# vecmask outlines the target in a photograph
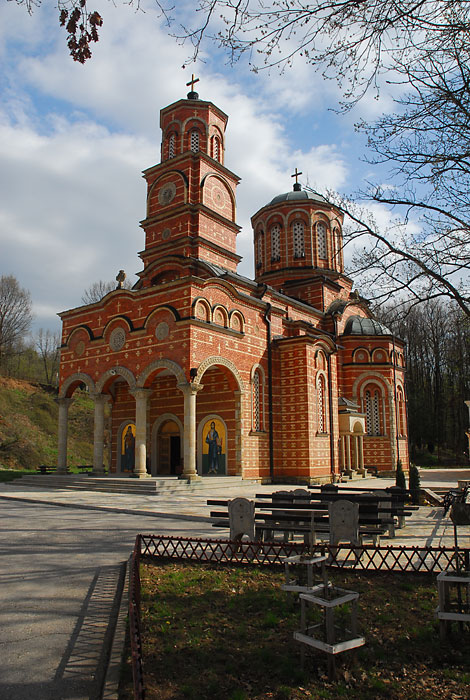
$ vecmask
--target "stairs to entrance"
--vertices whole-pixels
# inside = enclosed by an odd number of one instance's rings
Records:
[[[49,474],[43,475],[26,475],[16,482],[22,486],[38,488],[53,488],[69,490],[81,490],[111,493],[125,493],[137,495],[151,495],[192,492],[204,489],[217,490],[223,490],[230,487],[248,485],[256,482],[244,480],[238,476],[212,476],[202,477],[200,481],[189,483],[174,476],[162,477],[151,477],[143,479],[137,479],[130,477],[116,477],[112,476],[94,477],[87,475],[68,474],[64,475]]]

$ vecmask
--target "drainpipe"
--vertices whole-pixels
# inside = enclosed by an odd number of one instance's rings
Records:
[[[331,371],[331,353],[327,353],[328,382],[328,402],[329,406],[330,448],[330,471],[333,476],[334,470],[334,458],[335,454],[334,447],[334,434],[333,411],[333,403]]]
[[[334,426],[333,421],[332,388],[331,365],[331,357],[332,353],[327,353],[328,382],[329,410],[330,436],[330,472],[331,470],[333,481],[334,479],[334,470],[335,448],[334,432],[333,427]],[[337,314],[332,315],[334,339],[336,345],[337,342],[338,330],[338,324]]]
[[[397,397],[396,374],[396,369],[395,362],[396,364],[395,341],[394,336],[392,336],[393,348],[393,376],[394,392],[395,412],[396,442],[397,458],[397,462],[400,457],[399,448],[399,433],[398,414]],[[398,466],[395,464],[395,468]]]
[[[271,321],[270,317],[271,311],[271,304],[267,302],[267,307],[263,317],[267,327],[267,339],[268,361],[268,410],[269,432],[269,449],[270,477],[272,481],[274,474],[274,452],[273,429],[273,398],[272,375],[272,358],[271,335]]]

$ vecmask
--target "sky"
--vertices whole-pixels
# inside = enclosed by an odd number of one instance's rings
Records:
[[[335,114],[340,96],[334,82],[325,81],[301,60],[281,75],[276,71],[252,74],[244,61],[231,67],[218,47],[208,45],[198,62],[182,68],[191,51],[171,37],[151,0],[143,0],[139,12],[133,6],[98,1],[91,3],[104,17],[99,43],[94,45],[92,58],[83,65],[74,62],[67,52],[64,30],[59,27],[57,9],[45,3],[29,15],[25,7],[5,0],[0,8],[0,275],[14,275],[22,287],[30,291],[34,308],[34,332],[41,328],[59,332],[61,322],[56,313],[81,305],[83,292],[97,280],[111,281],[122,268],[133,283],[142,265],[137,253],[143,249],[144,235],[139,223],[145,216],[146,188],[140,172],[159,162],[160,145],[159,110],[186,96],[192,72],[200,79],[196,88],[201,99],[211,101],[229,115],[226,142],[225,165],[242,179],[237,191],[238,253],[244,258],[237,271],[253,278],[253,247],[250,217],[273,197],[292,188],[294,170],[303,171],[300,181],[321,192],[331,188],[348,195],[374,174],[363,158],[366,152],[364,137],[355,132],[354,123],[361,117],[372,119],[388,106],[386,94],[379,103],[369,96],[351,113]]]

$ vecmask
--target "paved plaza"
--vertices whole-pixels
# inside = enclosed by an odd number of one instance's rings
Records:
[[[119,607],[124,581],[125,566],[138,532],[145,533],[202,537],[222,537],[225,531],[211,527],[206,498],[229,498],[241,495],[249,497],[282,488],[243,483],[223,490],[208,479],[202,489],[150,495],[113,494],[47,488],[47,476],[38,478],[38,486],[24,487],[20,481],[0,485],[2,567],[0,571],[2,598],[0,605],[0,699],[5,700],[62,700],[100,699],[104,685],[106,699],[116,698],[112,671],[105,685],[106,671],[111,656],[111,672],[116,660],[111,651],[114,623],[119,621]],[[414,545],[453,546],[453,525],[440,506],[421,507],[407,522],[406,528],[397,531],[397,537],[383,543]],[[427,470],[421,472],[421,485],[431,489],[456,487],[458,479],[470,479],[470,469],[462,470]],[[360,486],[381,487],[394,484],[391,480],[373,478],[360,480]],[[459,545],[470,548],[470,527],[459,529]]]

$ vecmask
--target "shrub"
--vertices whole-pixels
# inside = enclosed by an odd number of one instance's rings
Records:
[[[397,463],[396,476],[396,486],[405,489],[407,488],[405,475],[403,471],[401,459],[398,459]]]
[[[420,478],[419,471],[415,464],[410,465],[409,480],[409,488],[411,493],[412,503],[419,506],[420,484]]]

